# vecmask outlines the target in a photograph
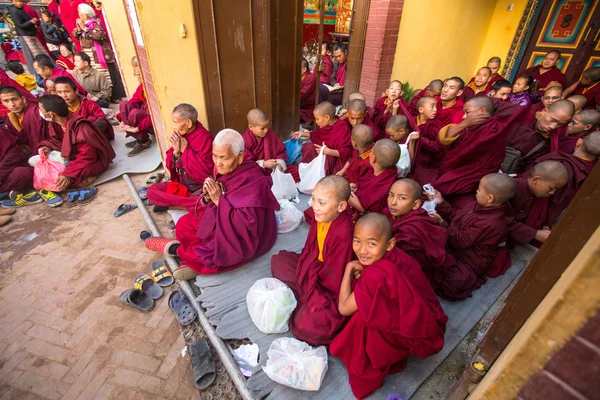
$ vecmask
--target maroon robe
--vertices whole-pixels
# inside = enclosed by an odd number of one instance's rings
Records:
[[[0,68],[0,86],[10,86],[18,90],[21,95],[26,99],[29,104],[38,104],[38,99],[34,96],[26,89],[18,83],[8,76],[8,75],[4,70]],[[0,102],[0,115],[8,114],[8,109]]]
[[[59,7],[61,21],[65,27],[66,31],[71,35],[73,31],[76,27],[76,21],[79,17],[78,8],[77,10],[79,4],[87,4],[82,0],[62,0]],[[72,36],[71,36],[76,46],[77,52],[82,51],[81,46],[78,40]]]
[[[534,195],[529,186],[527,177],[516,178],[517,184],[517,191],[514,197],[509,201],[513,211],[508,216],[508,236],[511,244],[525,245],[532,241],[535,237],[537,230],[541,229],[547,218],[549,197],[538,198]]]
[[[28,156],[23,150],[18,147],[18,137],[14,136],[7,128],[3,127],[0,130],[0,193],[6,193],[14,190],[19,191],[32,187],[33,169],[27,162]]]
[[[371,152],[372,154],[373,144],[366,151],[359,155],[357,150],[355,148],[349,161],[349,165],[344,174],[344,178],[346,178],[349,183],[357,183],[367,172],[371,168],[369,159]]]
[[[406,367],[407,359],[411,354],[423,359],[436,353],[443,348],[446,325],[448,320],[433,290],[419,267],[417,262],[401,250],[396,247],[385,254],[384,258],[364,268],[360,278],[355,281],[354,294],[358,310],[352,316],[340,334],[336,336],[330,347],[331,354],[341,359],[348,370],[350,385],[354,395],[359,399],[367,397],[381,386],[386,375],[398,373]]]
[[[330,56],[325,54],[321,61],[324,66],[324,70],[320,72],[319,77],[320,83],[330,84],[331,79],[333,72],[334,66]],[[316,63],[312,73],[316,78],[317,70],[317,66]]]
[[[374,108],[374,114],[371,119],[384,134],[386,132],[386,128],[388,121],[393,117],[391,109],[388,113],[385,112],[387,108],[389,99],[388,96],[383,96],[375,103]],[[406,115],[409,119],[411,114],[407,111],[409,106],[403,98],[399,98],[400,107],[398,110],[398,114]]]
[[[86,98],[80,98],[81,104],[79,109],[73,114],[79,116],[80,116],[86,119],[95,124],[98,129],[106,136],[108,140],[113,140],[115,137],[114,133],[114,129],[107,119],[102,109],[97,103]]]
[[[468,86],[465,86],[462,96],[463,102],[465,103],[472,98],[476,96],[486,96],[489,92],[489,88],[488,90],[486,85],[486,89],[476,94],[472,88]]]
[[[600,82],[597,82],[592,85],[588,87],[581,86],[580,83],[575,89],[574,94],[582,95],[586,97],[587,101],[584,109],[597,109],[600,105]]]
[[[6,122],[8,127],[18,133],[19,138],[19,143],[28,146],[32,155],[36,155],[41,141],[48,139],[48,123],[42,119],[39,113],[39,107],[36,102],[35,104],[27,103],[25,107],[23,116],[21,122],[13,112],[9,113]]]
[[[509,131],[506,145],[521,152],[521,158],[517,167],[517,171],[522,171],[526,169],[534,163],[536,159],[550,152],[552,137],[561,135],[559,130],[564,128],[560,128],[556,131],[551,132],[548,138],[536,130],[537,119],[528,124],[520,124],[516,125],[511,129],[506,129]],[[543,145],[537,149],[534,148],[542,143]]]
[[[281,140],[273,130],[269,129],[265,137],[259,140],[252,132],[249,128],[243,135],[243,137],[245,144],[245,155],[246,159],[256,162],[260,160],[269,160],[274,159],[287,161],[287,154],[285,146]],[[292,175],[295,181],[296,182],[300,182],[297,165],[286,165],[287,169],[286,172]],[[274,170],[268,170],[269,174]]]
[[[59,68],[53,68],[53,70],[52,75],[50,79],[55,80],[55,78],[60,77],[65,77],[71,79],[75,84],[79,92],[82,96],[86,96],[87,92],[75,78],[68,72]],[[66,3],[70,0],[65,0]],[[45,80],[44,83],[45,85]]]
[[[182,260],[182,264],[191,268],[199,274],[212,274],[234,269],[268,252],[275,243],[277,236],[277,224],[275,213],[281,207],[271,192],[272,180],[257,164],[246,160],[231,173],[217,176],[216,181],[221,187],[224,194],[220,197],[218,207],[213,201],[206,205],[201,199],[200,203],[205,208],[201,211],[187,214],[180,219],[176,226],[176,236],[181,245],[178,249],[178,255]]]
[[[424,124],[417,125],[417,130],[420,134],[419,138],[415,145],[414,157],[411,161],[411,170],[408,176],[416,180],[422,185],[433,182],[436,177],[440,166],[447,149],[438,141],[439,131],[444,127],[438,119],[427,120]]]
[[[339,65],[335,75],[335,83],[339,84],[340,86],[344,86],[345,82],[346,71],[347,65],[347,61],[343,62],[345,63]]]
[[[540,103],[536,103],[529,106],[527,112],[524,117],[527,118],[522,122],[527,124],[531,124],[536,121],[537,121],[537,117],[538,113],[540,113],[544,110],[544,106],[542,102],[538,102]]]
[[[442,277],[445,276],[447,270],[453,267],[456,263],[455,258],[445,250],[448,237],[448,230],[438,225],[437,220],[429,215],[423,208],[413,210],[406,214],[397,218],[393,217],[387,208],[382,212],[391,219],[392,225],[393,235],[396,240],[396,246],[418,261],[425,275],[434,289],[439,289]]]
[[[559,82],[563,87],[565,83],[565,75],[557,67],[553,67],[548,71],[540,75],[540,70],[541,64],[536,66],[526,69],[524,73],[530,75],[539,82],[539,87],[538,94],[542,93],[546,90],[549,83],[553,81]]]
[[[493,268],[501,268],[497,266],[499,253],[505,248],[507,239],[507,223],[506,219],[509,208],[508,203],[498,206],[482,207],[475,202],[459,210],[453,209],[446,201],[437,205],[436,210],[445,221],[449,223],[447,248],[449,252],[453,254],[457,261],[455,269],[449,271],[443,279],[442,286],[438,292],[442,297],[452,300],[456,300],[470,297],[472,292],[486,282],[488,271]],[[502,269],[506,270],[511,264],[510,258],[504,253]]]
[[[443,108],[442,101],[440,97],[436,97],[437,101],[437,112],[436,117],[442,124],[444,126],[451,124],[457,124],[461,122],[463,118],[464,112],[463,108],[465,103],[459,98],[456,99],[456,103],[451,107]]]
[[[321,128],[317,126],[315,131],[311,133],[311,138],[310,142],[304,144],[302,148],[302,162],[307,163],[311,162],[318,155],[314,148],[314,144],[324,144],[331,149],[336,150],[340,153],[340,157],[326,156],[326,160],[325,171],[326,175],[331,175],[336,173],[342,169],[351,156],[352,150],[350,125],[344,120],[339,120],[333,124]]]
[[[300,95],[300,123],[309,123],[315,119],[313,113],[315,105],[316,76],[311,73],[307,73],[305,77],[301,80]]]
[[[364,212],[381,212],[386,207],[388,194],[391,187],[397,179],[397,167],[394,166],[383,171],[375,177],[373,168],[369,168],[365,174],[357,182],[357,189],[355,193],[364,209]]]
[[[353,258],[352,243],[354,227],[349,214],[344,212],[332,221],[326,236],[322,252],[323,262],[318,260],[319,250],[317,239],[317,229],[318,223],[314,219],[312,208],[306,211],[312,215],[309,232],[301,254],[293,253],[283,250],[272,257],[271,268],[273,276],[282,281],[292,289],[298,304],[290,319],[290,329],[295,337],[312,345],[327,345],[341,328],[345,320],[344,316],[340,315],[338,309],[338,299],[340,287],[346,266]]]
[[[498,74],[495,74],[497,75],[491,78],[490,78],[486,86],[486,94],[489,93],[490,90],[492,90],[493,85],[498,81],[505,79],[502,75]],[[474,82],[474,77],[470,79],[470,80],[465,87]]]
[[[135,133],[127,132],[126,137],[132,137],[138,140],[146,141],[149,140],[149,135],[154,133],[151,116],[149,115],[145,91],[142,84],[140,84],[133,95],[129,100],[120,103],[120,112],[117,117],[121,121],[126,125],[136,127],[140,130]]]
[[[413,97],[410,103],[407,108],[407,109],[411,115],[415,116],[415,117],[420,114],[417,108],[417,104],[421,98],[425,97],[428,88],[427,87],[423,89]]]
[[[213,138],[209,131],[206,130],[200,122],[197,122],[195,129],[184,136],[188,143],[188,145],[183,151],[178,159],[175,158],[173,148],[169,149],[166,154],[166,165],[172,182],[184,185],[189,193],[191,194],[201,189],[204,183],[205,179],[213,175],[214,164],[212,158],[212,148]],[[185,207],[189,212],[193,214],[199,199],[199,195],[183,196],[170,192],[168,183],[158,183],[150,186],[147,191],[148,198],[154,205],[166,207]]]

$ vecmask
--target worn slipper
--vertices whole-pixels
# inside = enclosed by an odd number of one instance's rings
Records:
[[[196,312],[185,296],[181,291],[177,290],[171,293],[169,297],[168,302],[169,307],[173,312],[182,326],[190,325],[197,317]]]
[[[156,173],[154,174],[153,174],[147,179],[146,184],[149,185],[161,182],[162,181],[164,177],[164,173]]]
[[[79,196],[76,201],[78,205],[82,205],[90,203],[95,197],[97,193],[97,189],[93,187],[89,187],[91,188],[83,189],[78,191],[79,195]]]
[[[169,286],[173,284],[175,280],[169,269],[163,260],[157,260],[152,263],[152,277],[155,283],[161,287],[165,287]]]
[[[156,300],[163,296],[164,290],[158,285],[155,282],[149,275],[145,274],[139,274],[134,280],[134,288],[142,291],[148,295],[154,300]]]
[[[175,239],[163,238],[157,238],[153,237],[145,240],[144,243],[145,247],[152,251],[163,253],[166,255],[177,256],[177,250],[180,246],[180,242]]]
[[[138,207],[136,204],[121,204],[113,214],[113,217],[119,217],[125,213],[135,209]]]
[[[184,265],[180,265],[173,273],[174,277],[178,280],[183,281],[185,281],[193,279],[199,274],[189,267]]]
[[[194,377],[195,386],[200,390],[204,390],[213,383],[216,377],[216,372],[215,363],[212,358],[210,348],[205,340],[201,339],[198,339],[189,346],[190,356]]]
[[[144,230],[145,231],[141,231],[139,235],[140,239],[144,242],[148,239],[154,236],[152,234],[150,231]]]
[[[143,187],[139,189],[138,193],[141,200],[145,200],[148,199],[147,194],[147,187]]]
[[[77,201],[79,197],[79,191],[71,191],[67,193],[67,197],[64,203],[67,208],[71,208],[76,206],[77,205]]]
[[[137,289],[129,289],[120,294],[120,300],[122,304],[139,309],[140,311],[147,312],[151,311],[154,307],[155,303],[153,299],[148,295],[142,291]]]

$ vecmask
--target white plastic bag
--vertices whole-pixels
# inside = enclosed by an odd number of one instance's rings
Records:
[[[304,217],[303,213],[296,208],[294,204],[288,200],[282,199],[278,201],[280,205],[280,210],[275,212],[277,224],[278,233],[288,233],[293,231],[298,228],[303,221]]]
[[[309,163],[300,163],[298,167],[300,178],[301,180],[298,184],[298,190],[303,193],[310,195],[316,185],[325,175],[325,163],[326,157],[323,150],[327,147],[323,145],[319,154],[316,158]]]
[[[408,150],[408,144],[399,144],[400,151],[400,155],[399,160],[396,165],[398,171],[397,176],[399,178],[403,178],[407,176],[411,169],[411,162]]]
[[[272,191],[277,200],[283,199],[290,200],[295,199],[298,195],[298,191],[294,180],[291,174],[286,174],[279,170],[279,168],[275,168],[275,169],[271,176],[273,181]]]
[[[286,386],[301,390],[310,391],[318,391],[321,385],[328,368],[327,349],[323,346],[314,348],[309,345],[294,338],[289,338],[285,337],[274,340],[271,344],[267,353],[268,359],[263,369],[269,378],[276,382]]]
[[[428,200],[424,202],[423,201],[422,207],[429,215],[434,214],[436,213],[436,209],[437,201],[435,198],[432,200]],[[432,185],[430,184],[426,184],[424,185],[423,186],[423,190],[425,194],[430,195],[434,195],[435,191]]]
[[[247,306],[251,319],[259,330],[264,333],[282,333],[289,331],[288,322],[289,318],[296,307],[297,303],[293,293],[289,287],[279,280],[274,278],[264,278],[255,282],[249,290],[246,297]]]

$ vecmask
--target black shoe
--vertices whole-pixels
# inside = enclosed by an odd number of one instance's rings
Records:
[[[158,206],[154,205],[152,211],[155,213],[161,212],[165,212],[168,211],[168,207],[162,206]]]
[[[134,148],[137,143],[137,140],[133,140],[133,141],[128,142],[124,145],[128,148]]]
[[[146,141],[137,141],[132,151],[128,153],[128,157],[133,157],[138,155],[144,151],[150,148],[152,144],[152,143],[151,139]]]

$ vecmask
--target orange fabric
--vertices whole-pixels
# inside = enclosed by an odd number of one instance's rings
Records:
[[[596,82],[596,83],[589,87],[585,88],[582,92],[582,94],[585,94],[586,93],[598,85],[600,82]]]
[[[487,85],[485,85],[480,89],[475,85],[474,81],[468,84],[467,87],[471,88],[476,95],[481,92],[485,91]]]
[[[368,158],[369,157],[373,151],[373,147],[370,148],[370,149],[366,151],[361,154],[360,155],[360,156],[363,160]]]
[[[416,118],[416,122],[417,126],[420,126],[426,123],[428,121],[421,121],[420,116],[419,114]]]
[[[331,225],[331,222],[317,222],[317,240],[319,251],[318,260],[322,262],[324,261],[323,256],[323,252],[325,240],[328,232]]]

